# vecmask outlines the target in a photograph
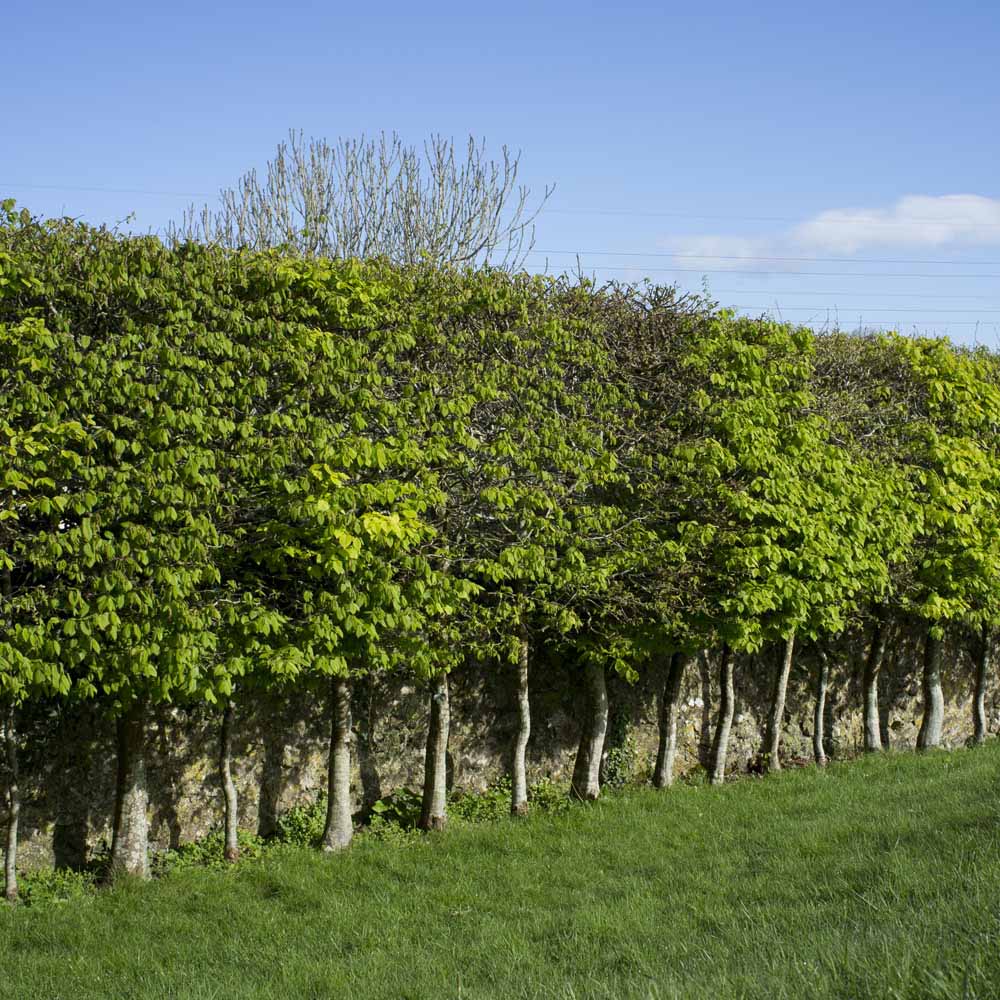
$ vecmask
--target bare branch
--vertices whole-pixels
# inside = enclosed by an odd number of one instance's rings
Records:
[[[235,187],[221,191],[219,209],[190,207],[166,232],[169,244],[197,241],[237,248],[261,249],[279,247],[310,257],[346,258],[383,256],[398,263],[414,263],[423,259],[465,266],[490,265],[509,271],[520,270],[534,245],[534,221],[555,188],[548,184],[538,205],[529,211],[530,189],[517,185],[520,155],[502,146],[500,161],[489,159],[485,143],[469,137],[464,159],[457,162],[454,142],[436,134],[423,144],[423,156],[396,134],[338,140],[335,145],[290,130],[288,140],[279,144],[262,182],[253,168],[242,176]]]

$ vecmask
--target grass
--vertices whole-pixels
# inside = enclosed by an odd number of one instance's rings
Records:
[[[468,825],[405,844],[364,840],[345,856],[327,857],[303,848],[283,848],[227,872],[184,868],[153,884],[129,884],[66,902],[0,911],[0,998],[99,998],[550,998],[983,998],[1000,996],[1000,741],[981,749],[923,755],[892,755],[713,788],[679,787],[665,794],[634,788],[559,815]]]

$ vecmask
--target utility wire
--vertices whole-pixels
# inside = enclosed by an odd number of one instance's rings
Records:
[[[873,326],[902,325],[893,323],[891,319],[881,319],[869,318],[865,310],[850,310],[834,308],[794,307],[787,309],[776,307],[762,309],[758,308],[753,309],[753,317],[765,314],[778,314],[779,316],[785,312],[809,312],[812,316],[805,322],[811,322],[814,318],[824,316],[826,321],[840,325],[842,316],[844,324],[850,322],[851,326],[862,325],[868,320]],[[944,329],[956,326],[972,326],[978,328],[1000,330],[1000,325],[995,321],[934,319],[936,320],[906,320],[906,327],[931,327],[935,329]],[[848,319],[852,315],[859,317],[857,325]]]
[[[886,307],[844,307],[839,305],[821,306],[794,306],[776,305],[771,307],[758,304],[752,305],[731,305],[730,308],[746,310],[754,310],[761,309],[765,310],[775,309],[779,311],[821,311],[825,308],[849,313],[866,312],[882,312],[894,315],[905,313],[925,315],[929,313],[942,313],[946,315],[963,314],[973,314],[980,315],[992,313],[1000,313],[1000,309],[921,309]]]
[[[759,216],[728,214],[711,214],[606,208],[559,208],[544,206],[542,212],[551,214],[614,215],[740,221],[783,222],[802,223],[802,218],[779,216]],[[219,192],[187,192],[133,188],[118,188],[102,186],[60,185],[0,181],[0,188],[18,188],[30,190],[76,191],[113,194],[129,194],[154,196],[210,198],[218,196]],[[855,225],[860,221],[883,227],[905,227],[915,222],[978,229],[1000,229],[1000,223],[977,223],[957,218],[915,217],[902,221],[892,221],[873,216],[856,215],[848,219],[824,219],[824,224]]]
[[[55,185],[26,183],[13,183],[0,181],[0,189],[10,189],[43,190],[63,192],[79,192],[152,196],[199,198],[217,197],[220,193],[166,191],[135,188],[113,188],[98,186]]]
[[[971,263],[984,266],[1000,266],[1000,261],[980,260],[940,260],[913,258],[810,257],[754,255],[734,255],[706,254],[676,251],[655,251],[573,250],[548,250],[532,249],[531,254],[552,254],[581,256],[588,255],[617,256],[634,256],[668,258],[718,260],[771,261],[779,262],[856,263],[939,265],[967,265]]]
[[[962,274],[948,273],[900,272],[854,272],[844,271],[754,270],[730,268],[718,268],[714,269],[679,267],[675,268],[659,267],[643,267],[639,265],[591,265],[583,270],[614,270],[677,273],[761,275],[831,276],[834,277],[895,278],[971,279],[1000,279],[1000,273],[968,273]],[[541,267],[541,263],[533,263],[532,267]]]
[[[836,296],[852,297],[898,297],[906,299],[960,300],[985,300],[994,299],[994,295],[946,295],[919,293],[902,293],[843,291],[828,291],[780,289],[710,289],[712,296],[725,294],[744,295],[789,296],[824,297]]]
[[[676,218],[706,220],[770,222],[799,223],[805,221],[800,217],[772,216],[727,215],[618,209],[603,209],[555,208],[546,206],[542,211],[552,214],[609,215]],[[906,227],[915,222],[978,229],[1000,229],[1000,223],[977,223],[957,218],[952,219],[929,217],[915,217],[895,221],[859,214],[846,219],[824,218],[823,224],[846,225],[855,225],[859,222],[869,223],[874,226],[889,227]]]

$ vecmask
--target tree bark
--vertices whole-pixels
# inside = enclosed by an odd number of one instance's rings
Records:
[[[813,741],[814,758],[817,765],[822,767],[827,765],[827,757],[825,749],[825,722],[826,700],[829,675],[829,662],[826,652],[821,648],[817,648],[818,664],[814,710]]]
[[[525,816],[528,811],[526,767],[526,751],[530,735],[529,664],[530,647],[527,631],[522,627],[520,631],[517,670],[517,690],[518,718],[512,758],[512,785],[511,814],[515,816]]]
[[[887,751],[892,749],[891,713],[897,691],[896,675],[898,668],[899,652],[895,648],[889,656],[889,647],[887,642],[887,655],[883,659],[879,675],[879,730],[882,748]]]
[[[148,796],[145,755],[145,712],[143,703],[136,701],[117,722],[118,747],[117,766],[117,788],[111,856],[111,878],[124,874],[144,878],[148,878]]]
[[[351,844],[353,833],[352,804],[350,791],[352,715],[351,710],[351,681],[345,678],[336,677],[331,680],[330,698],[331,718],[331,731],[328,764],[328,787],[327,812],[322,842],[323,850],[328,852],[341,851]]]
[[[874,623],[869,651],[865,663],[863,675],[863,711],[864,749],[866,753],[879,752],[883,749],[881,735],[878,690],[879,676],[887,641],[886,630],[881,620],[877,619]]]
[[[447,821],[446,804],[447,750],[449,731],[449,690],[447,674],[441,674],[433,680],[430,702],[430,714],[425,761],[425,772],[421,815],[419,827],[424,830],[444,830]]]
[[[236,786],[233,779],[231,763],[232,755],[232,735],[234,708],[232,701],[227,700],[223,712],[220,733],[220,777],[224,803],[224,857],[227,862],[239,861],[238,828],[238,799]]]
[[[781,729],[783,721],[788,681],[793,661],[795,634],[794,628],[786,638],[784,657],[780,668],[776,676],[766,731],[765,748],[765,759],[768,772],[777,772],[781,770],[780,753]]]
[[[940,673],[941,641],[933,637],[928,629],[925,644],[922,682],[923,696],[923,716],[917,740],[917,748],[923,750],[937,747],[940,743],[943,721],[943,696]]]
[[[7,829],[4,864],[4,898],[11,903],[17,902],[18,888],[16,869],[20,804],[18,764],[16,740],[15,715],[13,706],[8,706],[4,722],[5,757],[7,774]]]
[[[586,712],[572,778],[571,795],[586,802],[596,800],[600,794],[600,770],[608,720],[608,702],[604,666],[590,662],[584,668]]]
[[[980,643],[977,652],[975,687],[973,703],[973,711],[974,731],[973,742],[978,745],[985,742],[987,730],[987,723],[985,705],[985,697],[992,656],[992,646],[990,632],[988,626],[984,625],[981,630]]]
[[[657,755],[653,778],[654,787],[661,789],[670,787],[674,781],[680,694],[683,676],[690,658],[686,655],[675,651],[671,657],[668,674],[662,696],[659,726],[659,738]]]
[[[371,674],[367,674],[353,684],[353,696],[354,707],[358,708],[357,716],[359,723],[355,734],[359,773],[362,787],[363,806],[365,815],[369,815],[374,804],[383,797],[381,780],[375,756],[376,745],[377,707],[376,685]]]
[[[710,649],[701,649],[698,654],[697,658],[700,686],[700,706],[701,716],[699,729],[698,752],[698,762],[708,773],[711,768],[714,728],[712,724],[712,684],[710,654]]]
[[[735,699],[733,655],[728,645],[724,645],[720,665],[720,709],[712,747],[710,778],[711,784],[716,785],[724,782],[729,739],[735,708]]]

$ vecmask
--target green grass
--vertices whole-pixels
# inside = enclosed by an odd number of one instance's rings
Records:
[[[517,822],[484,823],[402,844],[362,842],[345,857],[325,857],[302,848],[284,848],[228,872],[183,869],[151,885],[132,884],[59,904],[22,907],[0,914],[0,996],[22,998],[421,998],[425,997],[690,998],[1000,997],[1000,743],[977,750],[890,756],[713,788],[680,787],[668,793],[630,789],[591,806]]]

